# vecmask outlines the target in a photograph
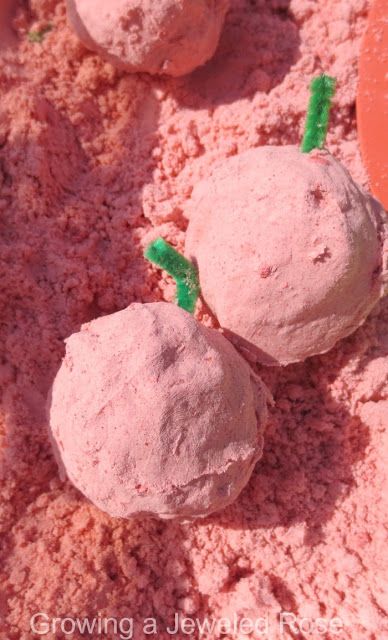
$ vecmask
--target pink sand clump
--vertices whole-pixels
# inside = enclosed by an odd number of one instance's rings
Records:
[[[135,303],[118,312],[97,318],[66,339],[66,353],[49,394],[48,410],[51,436],[60,467],[78,489],[102,510],[115,517],[151,515],[165,519],[206,516],[232,503],[246,484],[263,450],[263,434],[268,415],[269,393],[254,375],[246,362],[220,332],[203,325],[187,312],[167,301],[145,304]]]
[[[325,150],[303,153],[295,145],[259,146],[228,159],[194,187],[187,211],[189,219],[185,245],[186,254],[197,264],[203,299],[212,310],[221,326],[236,345],[263,364],[290,364],[304,361],[308,357],[327,352],[340,340],[354,332],[364,321],[385,292],[388,278],[388,239],[384,223],[385,213],[375,200],[359,189],[341,163]]]
[[[230,0],[157,0],[109,0],[67,0],[68,19],[75,32],[84,45],[118,67],[127,71],[176,76],[187,74],[210,59],[216,50]]]
[[[387,303],[382,302],[363,327],[328,353],[283,369],[258,369],[275,397],[262,459],[237,503],[201,522],[186,524],[139,519],[128,521],[110,518],[86,501],[69,483],[60,481],[47,434],[44,409],[46,396],[64,353],[63,339],[93,318],[122,309],[134,301],[148,302],[173,298],[173,285],[143,260],[142,248],[160,234],[182,250],[187,222],[182,214],[193,187],[220,159],[261,144],[297,144],[301,136],[310,76],[324,71],[338,78],[338,92],[327,146],[363,186],[367,182],[358,152],[354,114],[358,49],[367,14],[366,0],[311,2],[307,0],[232,1],[219,48],[211,62],[184,79],[170,80],[123,74],[83,49],[66,25],[64,2],[32,0],[28,11],[21,2],[14,23],[19,45],[4,51],[0,72],[0,253],[1,339],[0,496],[0,637],[9,640],[30,640],[29,617],[38,610],[54,616],[133,616],[139,624],[147,615],[157,618],[161,640],[171,637],[163,629],[178,611],[201,619],[229,615],[271,616],[270,640],[280,638],[275,621],[282,609],[306,617],[340,617],[345,625],[340,640],[383,640],[388,634],[384,521],[387,511],[386,433],[388,360]],[[28,42],[27,31],[43,28],[49,21],[54,26],[41,45]],[[208,326],[213,321],[204,307],[198,318]],[[216,639],[221,635],[216,631],[201,637]],[[318,635],[306,631],[303,637],[316,640]],[[134,638],[145,637],[138,626]]]

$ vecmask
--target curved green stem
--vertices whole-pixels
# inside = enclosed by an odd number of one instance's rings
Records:
[[[200,290],[197,272],[193,264],[160,237],[150,244],[145,250],[144,255],[150,261],[166,271],[173,277],[177,284],[176,298],[178,306],[191,313],[194,312],[196,303]]]

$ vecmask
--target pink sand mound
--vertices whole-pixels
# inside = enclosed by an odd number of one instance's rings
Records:
[[[379,204],[359,189],[343,166],[326,151],[303,154],[294,146],[278,147],[267,146],[254,149],[226,161],[211,176],[195,186],[189,208],[190,222],[186,240],[186,253],[197,261],[203,295],[224,329],[230,332],[235,342],[245,348],[256,347],[258,359],[265,364],[287,364],[304,360],[310,356],[328,351],[339,340],[353,332],[365,319],[382,294],[383,281],[387,275],[387,252],[383,255],[384,230],[382,221],[385,214]]]
[[[253,382],[249,367],[220,333],[202,326],[189,314],[169,303],[134,304],[122,311],[92,321],[66,341],[66,356],[53,384],[50,413],[51,430],[69,478],[92,502],[111,515],[126,517],[142,513],[167,518],[186,516],[202,516],[226,506],[236,498],[248,480],[255,464],[262,454],[262,430],[267,416],[265,387]]]
[[[108,2],[102,0],[67,0],[68,16],[80,40],[89,48],[95,51],[115,65],[132,72],[147,72],[153,74],[167,74],[173,76],[179,76],[190,72],[211,58],[217,46],[225,15],[229,5],[229,0],[161,0],[112,0]]]

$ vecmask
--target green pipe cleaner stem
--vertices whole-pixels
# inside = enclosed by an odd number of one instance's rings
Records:
[[[321,149],[324,145],[327,132],[332,98],[335,92],[335,78],[322,74],[312,80],[310,87],[311,92],[306,121],[305,130],[301,147],[302,153],[307,153],[314,149]]]
[[[162,238],[160,236],[146,248],[144,255],[148,260],[166,271],[176,281],[176,299],[178,306],[182,308],[190,313],[194,312],[196,303],[200,290],[198,276],[195,266]]]

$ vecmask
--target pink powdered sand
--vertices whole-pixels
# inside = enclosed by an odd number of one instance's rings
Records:
[[[388,277],[388,236],[383,208],[373,198],[359,189],[343,166],[326,151],[303,153],[295,146],[263,146],[227,159],[213,173],[195,186],[186,212],[190,220],[186,238],[186,253],[198,266],[202,295],[223,328],[235,343],[245,351],[249,350],[263,364],[290,364],[327,351],[359,327],[384,293]]]
[[[151,74],[164,74],[175,76],[187,74],[210,59],[217,47],[226,12],[229,6],[229,0],[131,0],[67,0],[68,18],[79,38],[85,45],[119,68],[132,72],[147,72]]]
[[[263,449],[263,432],[267,418],[267,392],[259,380],[255,381],[250,368],[233,347],[220,333],[199,323],[189,314],[173,304],[160,302],[148,304],[134,304],[123,310],[94,320],[66,340],[66,354],[52,387],[49,410],[50,425],[57,452],[69,478],[93,503],[112,516],[154,515],[164,519],[205,516],[232,503],[246,484]]]
[[[31,640],[30,616],[40,610],[51,617],[135,616],[135,640],[145,639],[141,626],[145,616],[156,617],[160,639],[172,638],[164,630],[178,612],[204,620],[228,615],[269,616],[268,640],[292,639],[278,630],[277,617],[281,611],[292,611],[297,618],[341,617],[345,630],[324,640],[384,640],[387,635],[386,613],[388,609],[386,544],[388,371],[387,302],[382,300],[363,326],[325,355],[283,368],[257,368],[275,397],[262,456],[245,490],[233,505],[203,521],[185,524],[140,518],[129,521],[112,518],[91,505],[69,482],[61,482],[48,437],[45,413],[46,398],[64,354],[63,340],[93,318],[126,308],[132,301],[149,302],[174,299],[174,283],[144,261],[142,250],[159,234],[183,250],[187,222],[182,214],[195,184],[226,158],[256,146],[300,144],[311,77],[323,71],[336,77],[338,87],[327,144],[331,154],[343,163],[357,182],[368,186],[358,151],[354,115],[358,49],[367,13],[366,0],[312,2],[305,0],[232,1],[215,58],[188,77],[173,80],[123,74],[83,48],[66,24],[65,4],[56,0],[31,0],[29,12],[21,4],[14,21],[19,46],[5,52],[0,69],[0,235],[1,397],[0,432],[0,640]],[[44,28],[49,21],[53,28],[40,45],[28,42],[27,31]],[[214,323],[207,310],[201,307],[197,316],[206,326]],[[302,639],[317,640],[317,632],[304,630]],[[219,640],[217,629],[201,636],[207,640]],[[62,633],[49,631],[48,640],[60,639]],[[75,640],[97,635],[74,633]]]
[[[12,0],[2,0],[0,7],[0,51],[5,49],[13,44],[14,44],[14,38],[12,32],[11,26],[12,12]]]

